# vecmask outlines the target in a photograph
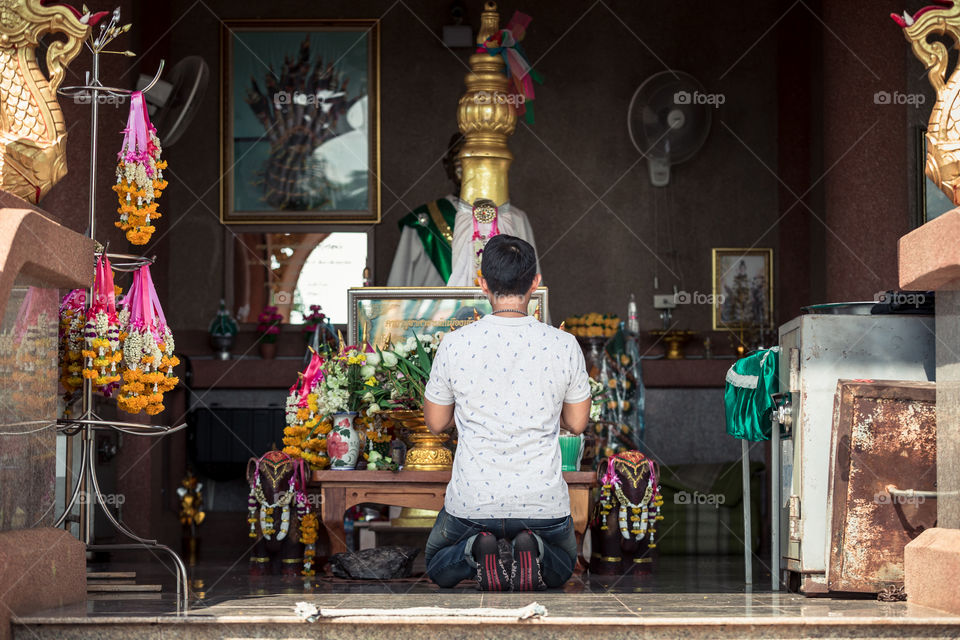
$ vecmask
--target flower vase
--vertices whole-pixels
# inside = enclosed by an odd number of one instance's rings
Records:
[[[360,436],[355,426],[354,422],[358,414],[354,412],[345,412],[332,415],[332,429],[327,435],[327,453],[331,470],[354,470],[360,453]]]
[[[277,344],[274,342],[265,342],[261,341],[259,345],[259,352],[262,359],[267,360],[271,360],[275,358],[277,349]]]

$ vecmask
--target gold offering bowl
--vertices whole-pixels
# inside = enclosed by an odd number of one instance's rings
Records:
[[[696,332],[687,330],[654,330],[649,333],[653,336],[663,340],[667,348],[666,359],[675,360],[683,359],[682,346],[691,338],[697,335]]]
[[[452,469],[453,459],[452,452],[443,445],[451,437],[445,433],[438,435],[431,433],[425,423],[423,411],[389,411],[385,414],[397,425],[404,427],[410,432],[409,439],[413,445],[407,452],[404,463],[404,469],[427,471]]]

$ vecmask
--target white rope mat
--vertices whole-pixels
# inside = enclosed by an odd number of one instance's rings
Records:
[[[319,608],[307,602],[298,602],[295,609],[296,614],[310,622],[323,618],[358,617],[453,617],[476,618],[498,618],[514,620],[521,620],[547,616],[547,608],[535,602],[520,608],[493,608],[489,607],[471,608],[418,607],[402,608],[380,609],[365,608],[359,609]]]

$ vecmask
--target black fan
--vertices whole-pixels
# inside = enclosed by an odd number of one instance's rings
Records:
[[[175,144],[187,128],[194,116],[209,83],[210,72],[207,64],[200,56],[189,56],[177,63],[166,78],[161,78],[145,95],[152,124],[156,127],[162,144],[165,148]],[[152,78],[141,74],[137,82],[138,90],[147,85]]]

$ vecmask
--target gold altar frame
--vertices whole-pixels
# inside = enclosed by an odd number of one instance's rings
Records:
[[[712,306],[712,330],[733,330],[767,328],[773,327],[774,309],[773,284],[773,248],[713,248],[712,253],[712,297],[710,301]],[[720,263],[723,258],[745,258],[748,257],[759,257],[763,259],[763,264],[761,270],[756,270],[765,277],[766,283],[763,289],[766,296],[767,307],[764,321],[759,324],[737,324],[725,322],[721,318],[724,299],[723,282],[726,273],[721,271]]]
[[[367,333],[373,333],[370,343],[379,346],[388,337],[394,341],[410,334],[410,328],[422,329],[419,333],[433,333],[439,330],[450,331],[473,321],[473,315],[462,317],[473,308],[482,316],[491,312],[491,305],[479,287],[361,287],[348,289],[348,340],[350,344],[359,344],[359,340],[368,338]],[[399,315],[390,319],[382,318],[381,323],[399,323],[387,334],[385,326],[371,326],[370,311],[376,306],[390,303],[399,306]],[[544,311],[548,308],[548,289],[540,286],[532,295],[528,308],[529,313],[542,319]],[[431,319],[422,317],[430,306],[430,313],[450,316],[445,319]],[[457,313],[461,313],[461,318],[455,319]]]
[[[303,20],[240,19],[223,21],[220,30],[220,223],[231,225],[293,225],[326,224],[336,225],[377,224],[381,219],[380,154],[380,23],[378,19],[321,19]],[[236,162],[234,148],[233,57],[233,35],[238,32],[290,32],[291,50],[295,52],[298,40],[306,32],[350,32],[365,33],[367,37],[368,154],[367,209],[335,210],[314,209],[301,211],[280,209],[238,212],[234,209],[235,191],[234,170]]]

